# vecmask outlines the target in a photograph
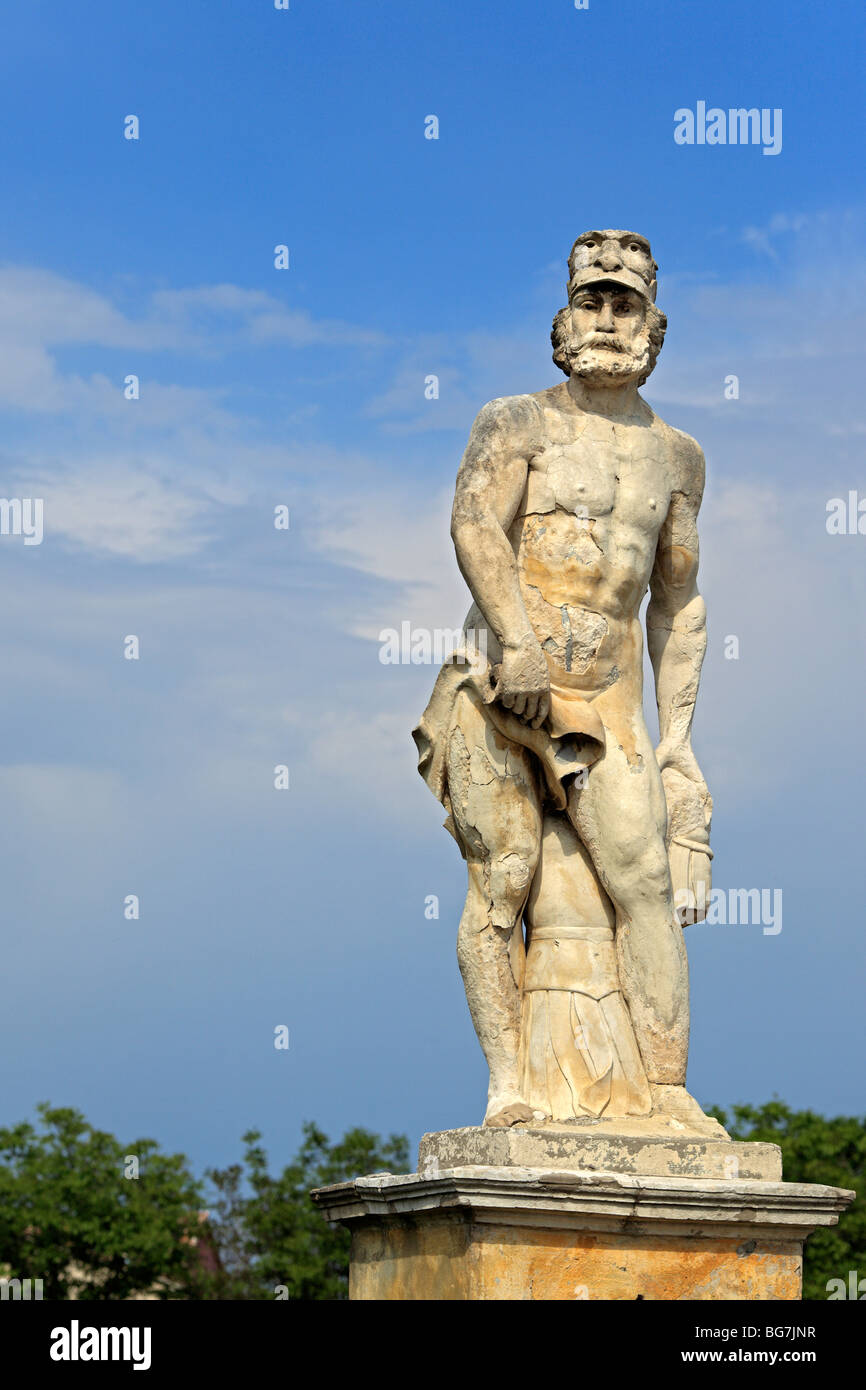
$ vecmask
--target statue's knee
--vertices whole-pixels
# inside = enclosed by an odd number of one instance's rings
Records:
[[[494,857],[489,864],[489,886],[491,905],[491,918],[494,925],[503,928],[513,927],[526,900],[538,860],[538,848],[528,846],[521,849],[508,851]]]
[[[621,860],[618,872],[611,884],[613,895],[621,907],[628,908],[643,906],[657,902],[666,902],[670,894],[670,877],[668,857],[663,844],[651,847],[643,846],[640,853],[630,858]]]

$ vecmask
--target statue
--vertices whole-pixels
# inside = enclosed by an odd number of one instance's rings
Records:
[[[469,887],[458,935],[458,957],[473,1021],[491,1073],[485,1126],[508,1126],[656,1116],[682,1131],[726,1137],[685,1089],[689,1026],[688,969],[683,930],[709,899],[711,797],[691,747],[691,727],[706,643],[705,606],[697,588],[698,518],[704,483],[704,459],[697,442],[661,420],[639,395],[663,345],[667,319],[655,305],[657,266],[644,236],[607,229],[580,235],[569,257],[568,305],[553,319],[553,359],[567,380],[538,393],[495,399],[479,411],[459,470],[451,525],[457,559],[474,601],[465,624],[465,642],[444,665],[416,731],[420,771],[449,814],[446,823],[467,862]],[[643,643],[639,611],[648,587],[647,638],[657,696],[661,742],[654,748],[643,716]]]

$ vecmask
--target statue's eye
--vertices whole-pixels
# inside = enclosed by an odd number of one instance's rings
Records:
[[[636,243],[632,243],[629,248],[633,252],[639,252],[642,248]]]
[[[597,249],[597,244],[594,242],[589,242],[584,244],[586,249],[591,250]]]

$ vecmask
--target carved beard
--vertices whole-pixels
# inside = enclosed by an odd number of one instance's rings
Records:
[[[597,384],[620,384],[629,380],[641,378],[648,371],[650,359],[649,330],[645,327],[631,345],[617,336],[606,336],[595,334],[579,339],[571,339],[565,345],[565,355],[571,374],[590,385]]]

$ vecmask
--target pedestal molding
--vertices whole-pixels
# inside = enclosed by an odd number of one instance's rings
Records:
[[[368,1219],[463,1212],[476,1221],[575,1229],[669,1233],[674,1227],[683,1237],[745,1231],[766,1238],[802,1240],[817,1227],[833,1225],[855,1194],[823,1185],[743,1180],[648,1177],[614,1173],[568,1172],[560,1169],[496,1168],[465,1165],[430,1174],[374,1175],[314,1191],[313,1198],[328,1220],[350,1224]]]

